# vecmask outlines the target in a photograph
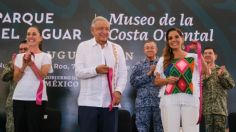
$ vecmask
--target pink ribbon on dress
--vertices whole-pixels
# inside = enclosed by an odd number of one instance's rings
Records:
[[[39,72],[39,69],[38,69],[33,61],[32,62],[31,66],[30,66],[32,70],[40,82],[36,95],[36,104],[38,105],[42,105],[42,101],[43,87],[43,76],[42,78]],[[34,58],[35,56],[33,52],[32,51],[31,53],[33,56]]]
[[[198,58],[198,68],[200,75],[200,83],[199,81],[200,85],[200,97],[199,99],[200,103],[199,112],[199,116],[197,124],[199,124],[201,122],[202,118],[202,75],[201,77],[202,70],[202,66],[201,51],[201,45],[199,41],[195,41],[197,42],[192,42],[186,46],[185,50],[188,52],[192,49],[190,47],[194,44],[196,44],[197,48],[196,50]]]
[[[111,100],[109,107],[109,111],[112,111],[113,107],[113,103],[112,105],[113,100],[112,87],[113,71],[112,67],[111,69],[110,67],[108,70],[107,76],[109,89]]]

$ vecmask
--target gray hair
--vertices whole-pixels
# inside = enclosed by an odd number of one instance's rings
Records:
[[[92,20],[91,27],[95,27],[94,26],[97,21],[106,21],[109,25],[110,28],[110,23],[109,22],[105,17],[101,16],[97,16]]]

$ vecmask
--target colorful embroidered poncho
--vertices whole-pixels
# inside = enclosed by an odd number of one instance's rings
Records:
[[[193,94],[193,88],[192,77],[194,69],[194,58],[192,57],[185,57],[187,58],[176,59],[175,58],[169,66],[168,66],[164,72],[164,73],[167,78],[170,76],[180,77],[179,78],[179,80],[174,84],[168,84],[165,90],[165,95],[167,95],[179,93]]]

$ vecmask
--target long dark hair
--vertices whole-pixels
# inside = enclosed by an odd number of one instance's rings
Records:
[[[184,37],[183,33],[182,32],[179,28],[169,28],[171,29],[167,30],[166,35],[166,45],[164,49],[163,48],[163,52],[164,62],[163,60],[164,69],[166,69],[171,62],[174,57],[173,51],[172,50],[169,46],[169,42],[168,37],[170,32],[175,31],[182,37]]]

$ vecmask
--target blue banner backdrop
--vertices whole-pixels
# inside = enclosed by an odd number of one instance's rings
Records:
[[[26,29],[31,25],[36,25],[42,28],[44,40],[43,43],[43,51],[50,53],[53,57],[53,64],[54,72],[47,77],[47,86],[49,101],[49,106],[62,111],[62,132],[72,132],[77,130],[77,99],[79,91],[79,83],[74,74],[74,64],[75,54],[78,44],[83,41],[91,38],[90,27],[90,23],[94,16],[102,15],[110,21],[111,25],[111,29],[110,40],[119,44],[124,48],[129,72],[133,64],[144,58],[143,51],[143,44],[145,40],[152,39],[157,41],[159,49],[158,55],[161,55],[165,42],[164,38],[166,30],[171,27],[179,27],[184,31],[187,42],[197,39],[201,41],[203,46],[212,46],[216,48],[219,53],[218,64],[226,66],[235,79],[236,77],[236,62],[232,60],[236,53],[236,41],[235,37],[236,33],[236,2],[232,0],[210,0],[208,1],[182,0],[126,0],[30,0],[18,1],[8,0],[0,0],[0,54],[0,71],[2,71],[3,67],[11,58],[11,54],[17,52],[18,43],[26,37]],[[123,108],[129,110],[131,114],[134,112],[135,89],[131,87],[128,82],[126,89],[123,95],[122,104]],[[236,112],[236,96],[235,98],[236,90],[229,90],[229,112]],[[6,83],[0,82],[1,96],[5,96],[6,87]]]

